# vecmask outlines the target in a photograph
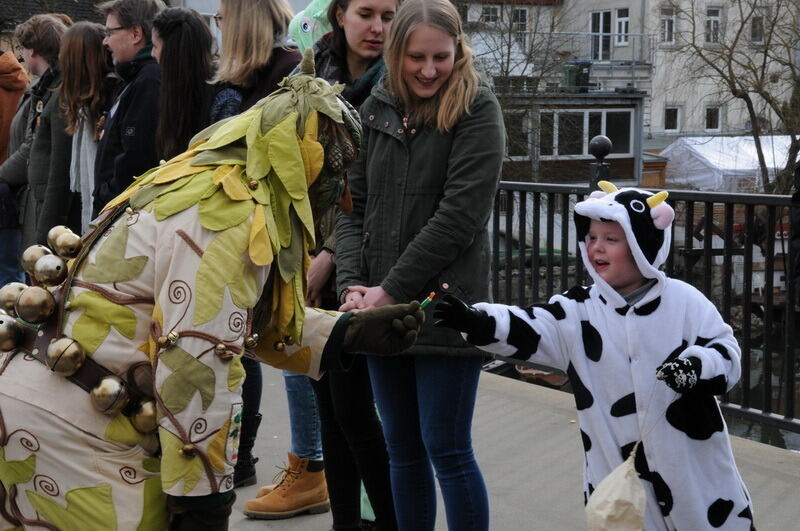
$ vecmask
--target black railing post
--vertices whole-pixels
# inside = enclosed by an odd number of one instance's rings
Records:
[[[598,188],[597,183],[602,180],[610,180],[610,165],[604,162],[605,157],[611,152],[613,145],[610,139],[606,136],[602,135],[598,135],[591,139],[588,148],[589,153],[597,159],[597,163],[591,163],[589,186],[590,192]]]

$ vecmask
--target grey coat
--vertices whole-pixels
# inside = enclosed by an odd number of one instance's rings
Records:
[[[407,128],[403,123],[403,113],[398,102],[379,83],[360,110],[364,130],[362,148],[358,161],[348,174],[355,208],[351,215],[340,214],[337,221],[337,282],[339,291],[351,285],[380,286],[398,302],[424,299],[433,290],[439,295],[451,293],[469,302],[489,300],[490,245],[487,228],[505,151],[505,135],[501,110],[495,97],[488,88],[481,87],[469,110],[449,133],[440,133],[435,128],[414,126],[413,115]],[[431,354],[451,354],[456,349],[471,349],[454,330],[432,327],[433,304],[426,309],[427,322],[414,350]]]
[[[21,210],[22,222],[22,250],[35,243],[46,244],[46,236],[49,229],[56,225],[68,225],[75,233],[80,233],[80,200],[70,189],[71,136],[65,132],[66,123],[59,109],[57,92],[53,90],[60,82],[60,74],[49,71],[42,76],[42,80],[32,94],[29,121],[33,130],[27,175],[28,183]]]

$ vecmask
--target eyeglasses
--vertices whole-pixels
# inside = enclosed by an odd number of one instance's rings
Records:
[[[217,27],[221,29],[222,19],[223,21],[224,16],[219,13],[216,13],[213,17],[214,20]]]
[[[108,27],[104,28],[103,32],[106,37],[110,37],[113,33],[113,32],[124,29],[128,28],[124,26],[119,26],[117,27]]]

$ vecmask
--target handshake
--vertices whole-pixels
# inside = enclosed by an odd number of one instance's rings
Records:
[[[394,304],[370,309],[351,314],[348,319],[344,339],[344,348],[351,352],[365,352],[380,355],[389,355],[399,353],[412,347],[416,341],[424,320],[424,313],[418,300],[407,304]]]

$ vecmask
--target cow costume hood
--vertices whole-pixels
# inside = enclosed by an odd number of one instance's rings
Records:
[[[664,264],[669,254],[671,238],[671,226],[675,216],[673,208],[665,202],[668,194],[665,190],[654,194],[648,191],[635,188],[627,188],[619,189],[610,182],[602,181],[598,183],[601,190],[592,192],[589,198],[576,204],[574,218],[580,249],[585,267],[597,284],[607,296],[622,301],[622,297],[599,276],[589,259],[586,242],[591,220],[610,221],[617,221],[623,228],[635,262],[644,277],[656,280],[659,288],[663,287],[666,277],[659,268]]]

